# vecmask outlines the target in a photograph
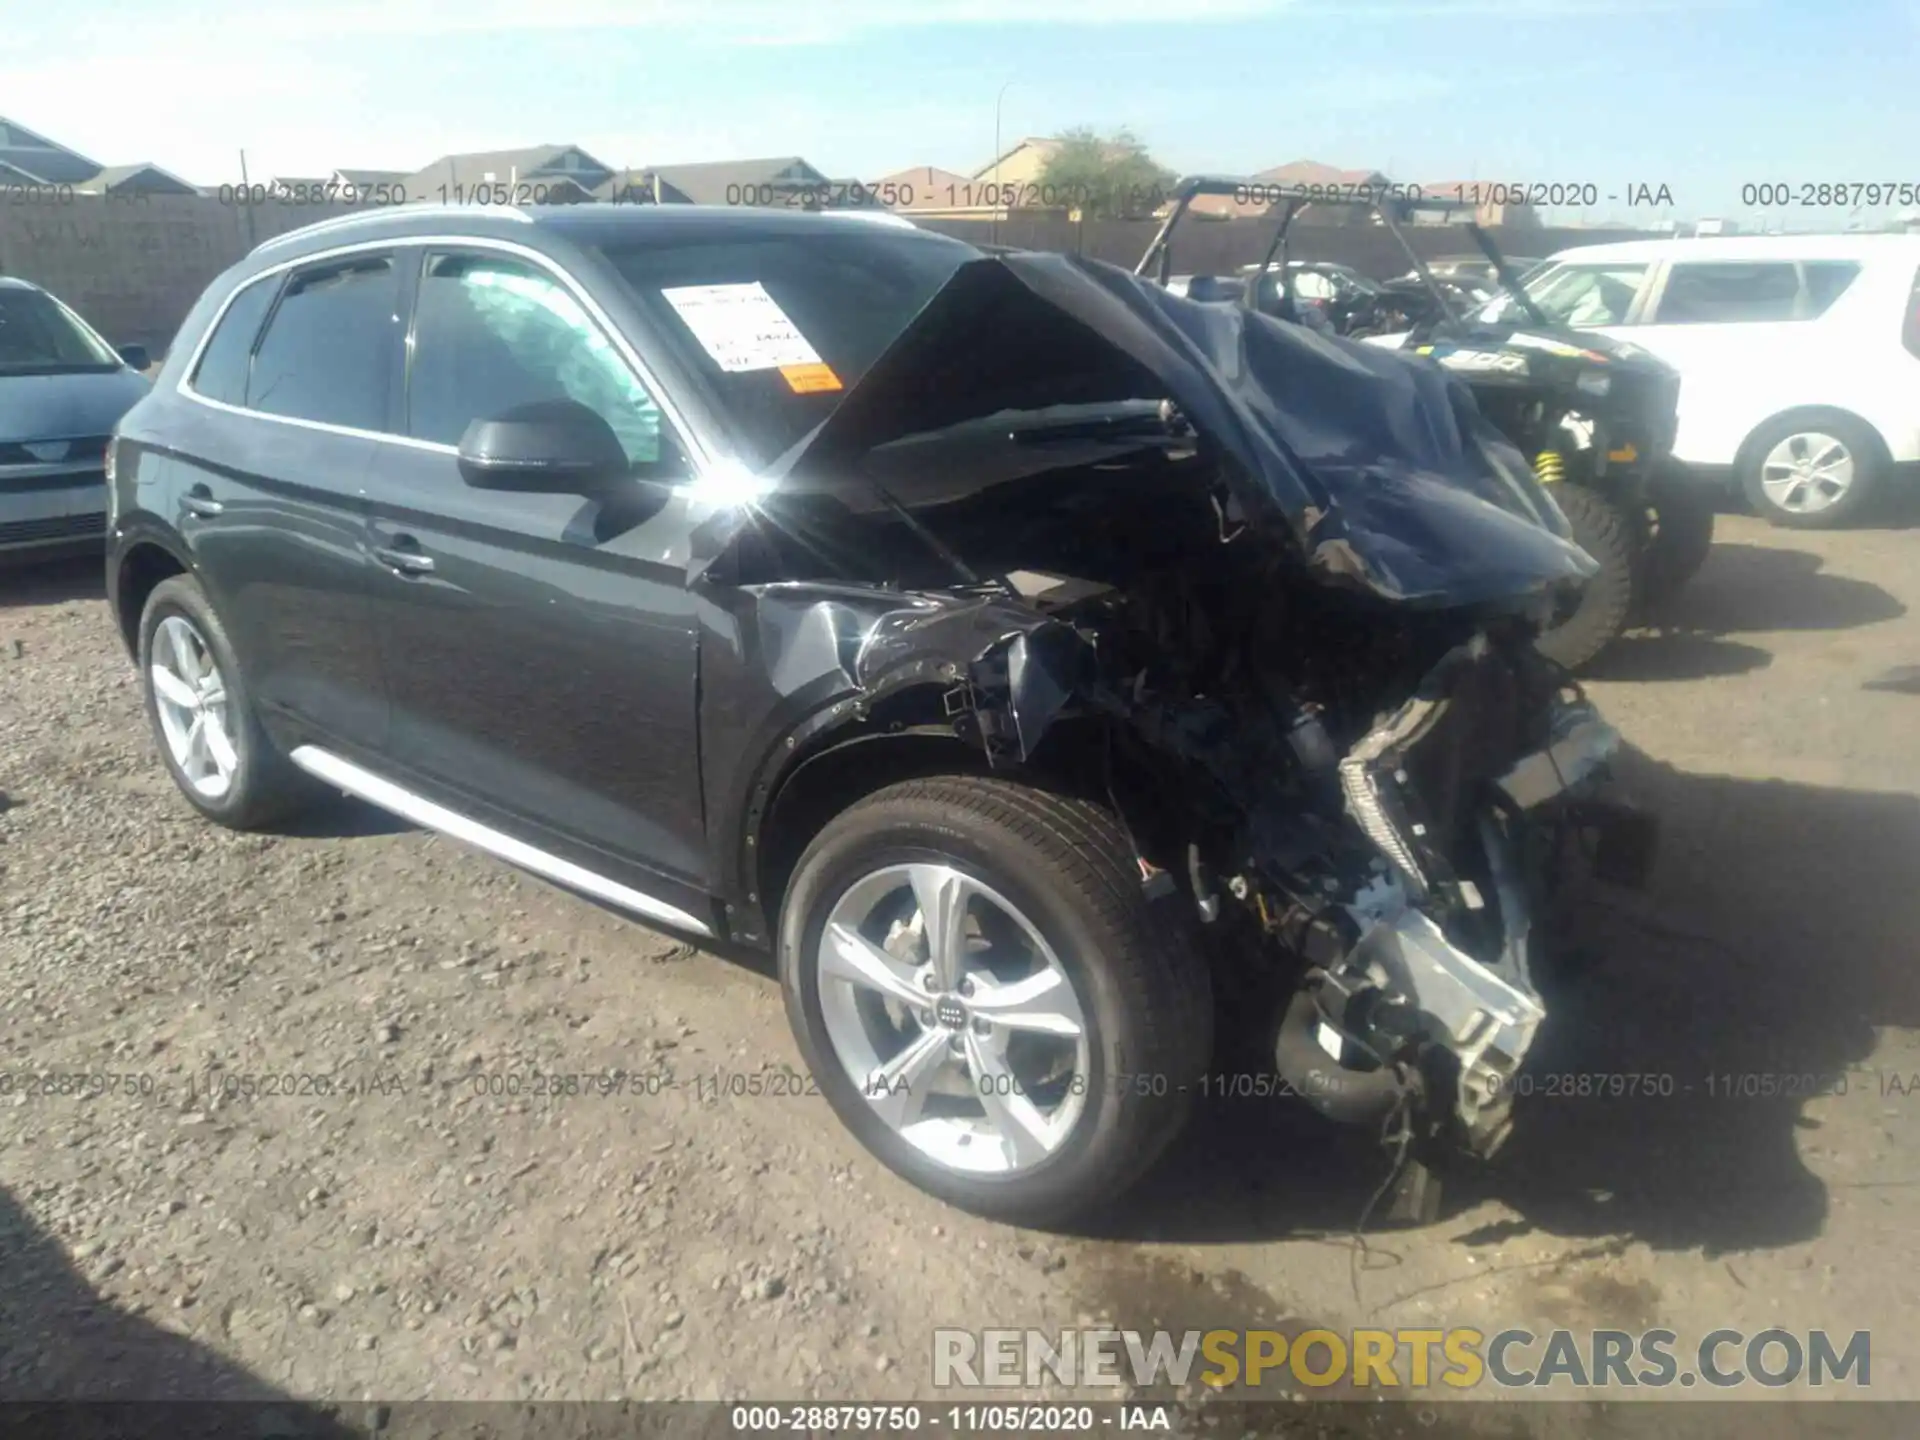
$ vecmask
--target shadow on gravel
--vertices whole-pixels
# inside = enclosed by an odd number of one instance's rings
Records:
[[[81,599],[102,599],[105,595],[104,553],[48,561],[0,563],[0,608],[22,605],[46,605]]]
[[[184,1436],[200,1433],[193,1420],[245,1418],[267,1426],[252,1433],[341,1438],[353,1433],[317,1409],[296,1401],[257,1376],[203,1346],[116,1308],[71,1267],[64,1251],[4,1189],[0,1188],[0,1385],[0,1427],[9,1435],[82,1435],[111,1433],[109,1422],[116,1418],[123,1427],[154,1412],[124,1402],[223,1402],[223,1406],[185,1407],[173,1415],[182,1423],[167,1432]],[[53,1402],[90,1402],[78,1409],[62,1409]]]
[[[1737,543],[1716,543],[1700,573],[1642,626],[1621,637],[1586,670],[1586,678],[1616,681],[1684,680],[1743,673],[1771,664],[1771,652],[1727,636],[1850,629],[1896,618],[1906,613],[1906,605],[1877,585],[1825,572],[1823,558],[1813,553]]]
[[[1540,981],[1550,1012],[1528,1064],[1512,1140],[1489,1168],[1450,1178],[1446,1211],[1498,1198],[1524,1217],[1509,1229],[1715,1252],[1798,1243],[1821,1234],[1829,1202],[1825,1185],[1801,1162],[1800,1147],[1821,1145],[1820,1124],[1802,1113],[1809,1103],[1864,1107],[1849,1116],[1849,1146],[1875,1126],[1891,1131],[1886,1107],[1916,1104],[1857,1068],[1874,1048],[1876,1026],[1920,1027],[1920,896],[1911,861],[1920,851],[1920,798],[1683,773],[1630,752],[1619,767],[1623,789],[1664,818],[1659,861],[1647,892],[1573,887],[1560,959]],[[1249,1100],[1204,1103],[1177,1153],[1098,1226],[1101,1235],[1208,1244],[1350,1231],[1387,1166],[1368,1138],[1321,1123],[1293,1102]],[[1553,1094],[1584,1074],[1602,1094]],[[1875,1148],[1884,1153],[1905,1142],[1887,1134]]]
[[[404,833],[420,829],[407,820],[359,799],[329,790],[320,799],[274,827],[276,833],[287,837],[322,839],[347,839]]]

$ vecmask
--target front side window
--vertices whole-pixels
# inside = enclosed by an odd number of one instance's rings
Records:
[[[1645,263],[1567,264],[1554,266],[1527,280],[1525,287],[1530,297],[1553,324],[1577,328],[1623,325],[1648,270]],[[1523,324],[1531,317],[1515,298],[1504,295],[1491,302],[1485,318],[1502,322]]]
[[[1654,318],[1657,324],[1752,323],[1795,320],[1800,290],[1798,271],[1792,262],[1756,263],[1681,262],[1672,266]]]
[[[298,270],[290,278],[255,353],[247,390],[247,406],[264,413],[369,431],[386,429],[390,366],[398,304],[397,272],[391,256],[358,256]]]
[[[634,466],[683,468],[678,449],[664,433],[660,411],[652,396],[572,292],[541,270],[508,258],[476,254],[437,254],[428,258],[417,302],[408,389],[408,433],[420,439],[456,446],[473,420],[496,418],[527,403],[569,398],[596,412],[610,424]]]
[[[228,303],[204,349],[189,383],[194,391],[205,398],[237,406],[245,403],[251,359],[261,325],[278,289],[280,277],[275,275],[249,283]]]
[[[0,287],[0,374],[19,375],[68,373],[119,369],[120,358],[50,295],[40,290],[9,285]]]

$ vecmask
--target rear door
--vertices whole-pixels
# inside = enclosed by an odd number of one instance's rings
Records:
[[[483,248],[421,249],[400,438],[379,446],[369,480],[375,620],[393,702],[393,755],[420,785],[459,811],[697,915],[707,875],[696,724],[698,661],[693,601],[685,583],[692,522],[687,499],[672,486],[690,475],[680,444],[648,387],[575,288],[539,261]],[[580,400],[606,417],[628,450],[636,478],[605,500],[475,489],[462,480],[455,448],[469,424],[534,400]]]
[[[181,391],[194,403],[183,408],[178,464],[167,466],[170,517],[190,544],[268,725],[325,738],[346,749],[376,752],[386,740],[388,709],[380,658],[369,624],[368,568],[361,489],[376,433],[387,425],[401,336],[397,263],[392,252],[357,252],[262,278],[238,292],[217,321]]]
[[[1679,369],[1682,377],[1676,455],[1682,460],[1705,465],[1731,465],[1746,436],[1767,418],[1796,405],[1846,402],[1823,392],[1826,379],[1842,377],[1850,367],[1846,338],[1812,323],[1852,283],[1860,266],[1844,261],[1676,259],[1667,266],[1642,323],[1624,334]]]

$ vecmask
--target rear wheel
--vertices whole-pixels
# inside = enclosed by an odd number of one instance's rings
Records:
[[[1113,816],[1096,805],[996,779],[955,776],[910,781],[876,792],[830,822],[803,855],[782,908],[779,965],[790,1021],[819,1086],[846,1126],[885,1164],[924,1190],[971,1211],[1015,1223],[1044,1225],[1112,1199],[1144,1172],[1179,1130],[1211,1049],[1209,980],[1185,926],[1144,897],[1137,860]]]
[[[149,717],[165,764],[184,796],[207,817],[235,829],[255,829],[288,815],[317,793],[317,786],[280,754],[257,721],[249,691],[221,621],[194,578],[182,574],[163,581],[149,595],[140,620],[138,654]]]
[[[1554,487],[1555,497],[1570,526],[1572,537],[1601,567],[1587,583],[1576,601],[1537,641],[1538,650],[1570,669],[1577,669],[1593,660],[1624,628],[1635,601],[1635,538],[1630,521],[1608,497],[1580,483],[1563,483]]]
[[[1869,506],[1886,470],[1885,455],[1877,435],[1864,424],[1842,415],[1809,420],[1786,418],[1760,428],[1744,447],[1739,466],[1740,483],[1754,510],[1775,525],[1788,528],[1825,528],[1851,523]]]

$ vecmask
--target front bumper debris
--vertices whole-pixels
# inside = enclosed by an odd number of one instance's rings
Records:
[[[1376,1124],[1410,1101],[1458,1146],[1482,1157],[1494,1153],[1510,1131],[1515,1078],[1547,1013],[1532,979],[1533,893],[1525,857],[1543,806],[1608,808],[1593,795],[1621,744],[1619,733],[1585,699],[1556,701],[1546,743],[1489,781],[1493,800],[1474,821],[1491,898],[1463,878],[1453,890],[1470,910],[1497,915],[1498,942],[1471,954],[1442,925],[1436,897],[1406,860],[1420,846],[1418,832],[1395,834],[1399,815],[1377,809],[1355,815],[1389,864],[1344,906],[1358,936],[1338,963],[1310,971],[1301,998],[1288,1012],[1275,1058],[1298,1093],[1331,1119]],[[1390,721],[1357,745],[1342,774],[1358,779],[1363,765],[1393,754],[1382,738],[1402,739],[1411,727]],[[1382,831],[1401,843],[1382,844]]]

